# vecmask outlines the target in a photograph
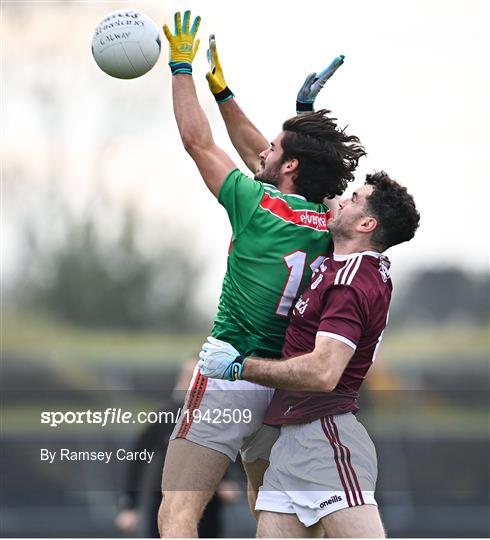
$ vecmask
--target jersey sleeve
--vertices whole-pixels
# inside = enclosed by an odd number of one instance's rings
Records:
[[[234,237],[238,236],[246,227],[259,205],[264,193],[264,188],[261,182],[255,180],[247,176],[237,169],[235,169],[228,175],[219,192],[218,201],[226,210],[231,224]]]
[[[357,290],[350,286],[334,286],[326,294],[324,301],[324,308],[320,320],[317,335],[329,337],[341,341],[355,350],[359,342],[363,330],[367,324],[369,311],[367,302],[362,294]]]

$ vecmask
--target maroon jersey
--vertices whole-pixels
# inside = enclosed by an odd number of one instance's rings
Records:
[[[358,411],[358,391],[373,361],[381,340],[387,321],[392,288],[389,272],[390,261],[379,253],[368,251],[349,255],[333,254],[325,259],[318,270],[314,273],[309,287],[305,290],[296,303],[286,335],[282,353],[283,359],[305,354],[314,351],[316,335],[329,337],[343,342],[355,351],[343,373],[337,387],[331,392],[276,390],[264,420],[266,424],[275,425],[311,422],[324,416]]]

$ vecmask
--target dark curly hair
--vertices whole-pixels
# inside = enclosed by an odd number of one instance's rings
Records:
[[[283,161],[291,159],[297,159],[299,163],[298,170],[294,182],[298,193],[313,202],[322,202],[325,197],[331,198],[344,192],[348,183],[354,179],[353,173],[357,166],[359,158],[367,154],[357,136],[350,136],[345,133],[345,129],[338,128],[335,118],[328,118],[330,111],[323,109],[316,112],[296,116],[284,122],[283,126],[284,136],[282,140],[282,146],[284,154]]]
[[[378,224],[371,238],[372,245],[379,247],[383,251],[390,247],[412,239],[419,225],[420,215],[416,208],[414,200],[405,188],[389,177],[387,173],[382,171],[366,175],[365,184],[373,186],[373,191],[366,199],[368,212],[372,214],[377,219]]]

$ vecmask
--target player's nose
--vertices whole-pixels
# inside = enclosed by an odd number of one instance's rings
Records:
[[[269,148],[268,148],[259,153],[259,158],[263,161],[265,161],[266,158],[269,153]]]

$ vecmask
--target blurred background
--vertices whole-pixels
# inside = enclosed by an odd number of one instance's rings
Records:
[[[331,109],[340,122],[361,138],[368,152],[356,173],[359,183],[367,171],[384,169],[409,188],[420,210],[423,222],[414,241],[389,250],[395,287],[390,324],[364,393],[360,416],[377,445],[379,464],[378,499],[389,536],[454,537],[489,537],[489,284],[488,263],[489,84],[488,3],[484,0],[365,1],[235,2],[217,0],[152,2],[62,1],[2,2],[2,448],[1,533],[5,536],[122,536],[114,521],[123,509],[136,509],[126,534],[149,535],[144,525],[160,470],[147,468],[134,478],[125,462],[109,467],[84,464],[49,465],[39,459],[40,448],[115,449],[139,444],[142,426],[66,426],[52,429],[40,423],[40,411],[116,407],[138,410],[176,407],[174,386],[185,361],[197,353],[211,325],[225,268],[230,232],[225,213],[204,186],[192,162],[182,149],[173,117],[166,41],[158,64],[146,75],[133,81],[114,80],[100,71],[91,57],[90,44],[95,26],[108,12],[126,7],[144,12],[159,25],[171,21],[174,11],[189,8],[203,17],[200,33],[202,43],[194,68],[197,90],[218,142],[245,169],[230,144],[204,77],[207,34],[215,32],[227,81],[244,109],[268,138],[275,138],[286,118],[294,114],[295,96],[307,73],[323,69],[336,54],[346,54],[346,62],[320,95],[317,106]],[[239,464],[231,470],[218,505],[221,537],[254,537],[254,524],[248,514]],[[168,434],[156,433],[157,446]]]

